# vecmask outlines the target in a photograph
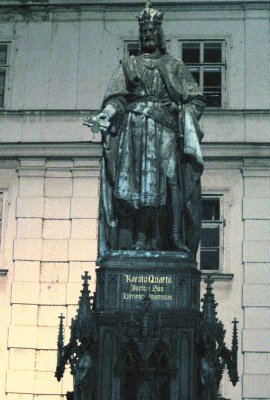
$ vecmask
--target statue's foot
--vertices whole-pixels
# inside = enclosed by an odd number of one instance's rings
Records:
[[[178,250],[184,251],[186,252],[190,252],[190,250],[186,244],[178,237],[173,236],[172,238],[173,240],[174,247]]]
[[[146,248],[146,243],[145,239],[138,239],[132,247],[135,250],[145,250]]]
[[[154,251],[158,250],[157,243],[156,239],[151,238],[153,239],[148,240],[147,244],[146,248],[147,246],[147,250]]]

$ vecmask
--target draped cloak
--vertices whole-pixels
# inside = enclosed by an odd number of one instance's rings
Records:
[[[101,174],[101,185],[99,215],[99,256],[117,247],[118,223],[120,216],[129,215],[142,208],[157,210],[168,206],[168,187],[172,182],[178,186],[180,195],[179,199],[180,209],[183,216],[186,243],[192,251],[196,252],[200,238],[201,214],[201,200],[200,177],[203,167],[200,143],[203,135],[198,123],[204,106],[204,98],[192,76],[182,61],[166,54],[153,58],[146,55],[133,56],[121,62],[110,82],[105,95],[103,107],[110,103],[118,110],[112,122],[111,131],[103,140],[103,152]],[[166,247],[159,250],[170,250]]]

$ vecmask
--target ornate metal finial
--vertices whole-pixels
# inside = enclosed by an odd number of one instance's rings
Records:
[[[161,25],[164,14],[162,11],[162,13],[158,11],[152,7],[152,2],[150,1],[148,1],[145,6],[145,7],[141,13],[138,17],[138,21],[140,26],[142,26],[151,23],[154,25]]]
[[[203,306],[203,319],[205,322],[212,323],[216,323],[217,321],[216,314],[217,316],[216,308],[217,304],[215,300],[214,296],[212,292],[213,288],[212,289],[213,280],[209,274],[205,280],[206,286],[206,292],[202,300]]]
[[[207,275],[207,278],[205,279],[206,287],[207,291],[211,292],[213,288],[212,289],[212,285],[214,281],[211,277],[211,275]]]
[[[57,344],[58,348],[57,355],[57,366],[55,375],[59,382],[63,376],[66,364],[70,364],[71,373],[74,377],[75,381],[81,378],[81,366],[82,364],[91,370],[91,361],[93,357],[95,357],[98,339],[96,332],[96,316],[91,305],[90,292],[88,286],[91,278],[88,272],[86,270],[83,276],[82,274],[83,286],[79,300],[79,305],[76,316],[71,319],[70,334],[69,344],[64,345],[63,322],[64,316],[61,314],[60,318],[58,339]],[[73,399],[73,392],[67,393],[67,399]],[[90,389],[88,387],[87,392],[88,393]],[[87,379],[87,385],[88,381],[89,377]]]
[[[87,282],[91,280],[91,276],[89,274],[87,270],[86,272],[85,270],[84,275],[81,276],[82,280],[84,281],[83,284],[84,285],[88,286],[90,284]]]
[[[230,379],[233,385],[235,385],[239,379],[237,368],[237,352],[238,348],[237,327],[238,320],[232,321],[233,325],[233,334],[231,350],[227,348],[224,341],[226,332],[222,323],[217,317],[216,306],[214,295],[212,292],[212,285],[213,281],[209,275],[205,281],[206,285],[206,292],[202,300],[203,304],[201,327],[200,331],[201,339],[200,343],[202,356],[201,360],[202,399],[217,399],[218,388],[226,365],[227,367]]]
[[[88,283],[91,278],[91,277],[88,272],[89,271],[85,271],[83,275],[81,277],[83,281],[83,287],[81,291],[81,295],[79,299],[79,307],[77,311],[78,311],[77,318],[79,320],[86,318],[86,319],[90,318],[91,311],[91,307],[90,292],[88,288],[89,284],[90,283]]]
[[[233,321],[232,320],[233,328],[232,342],[231,351],[231,360],[229,372],[230,379],[234,387],[239,380],[239,379],[237,367],[237,363],[238,343],[238,335],[237,326],[238,322],[235,317]]]
[[[64,345],[64,332],[63,321],[65,318],[61,312],[61,315],[58,317],[60,321],[59,322],[59,327],[57,343],[57,365],[55,373],[55,377],[56,377],[58,381],[60,381],[63,375],[64,371],[64,367],[62,363],[62,357]]]

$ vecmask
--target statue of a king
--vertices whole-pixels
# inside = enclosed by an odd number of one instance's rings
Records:
[[[99,229],[99,255],[103,255],[115,249],[182,251],[196,253],[200,239],[201,217],[201,197],[200,178],[203,168],[203,163],[200,144],[203,135],[198,123],[205,104],[203,95],[188,69],[181,60],[167,54],[162,25],[163,14],[154,9],[149,1],[138,18],[139,26],[139,54],[122,60],[108,86],[101,110],[95,118],[103,134],[103,150],[101,178]]]

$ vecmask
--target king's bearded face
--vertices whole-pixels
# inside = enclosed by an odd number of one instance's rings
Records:
[[[143,52],[153,53],[160,45],[160,37],[158,28],[153,24],[149,23],[150,24],[145,24],[141,29],[140,31],[142,48]]]

